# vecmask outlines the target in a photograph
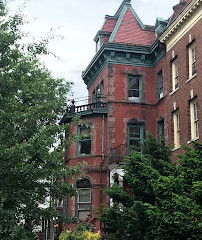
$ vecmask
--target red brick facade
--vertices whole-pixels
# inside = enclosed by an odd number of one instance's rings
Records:
[[[128,155],[128,145],[136,141],[137,136],[143,141],[147,132],[151,132],[157,138],[160,130],[159,124],[163,122],[163,132],[167,144],[174,144],[174,129],[173,114],[177,111],[179,112],[180,140],[180,146],[173,151],[173,160],[176,160],[176,153],[182,153],[181,144],[189,144],[191,137],[190,104],[192,100],[197,98],[198,106],[198,116],[199,138],[202,134],[202,112],[201,108],[202,90],[201,78],[202,74],[202,17],[168,50],[166,35],[178,19],[176,12],[171,16],[172,20],[164,21],[168,28],[160,29],[163,25],[152,27],[144,27],[131,9],[130,0],[124,0],[116,14],[106,19],[103,29],[96,36],[96,40],[104,38],[103,44],[86,70],[83,74],[83,78],[88,87],[89,97],[89,105],[82,108],[76,107],[72,113],[71,109],[64,117],[62,123],[70,122],[76,111],[80,113],[82,121],[92,126],[91,135],[92,133],[90,154],[79,154],[80,149],[79,140],[69,147],[67,164],[74,166],[83,162],[87,163],[85,170],[79,177],[89,180],[91,190],[90,209],[91,215],[87,217],[97,230],[101,227],[96,215],[105,206],[111,202],[102,191],[114,182],[117,175],[122,179],[121,167],[123,163],[119,155]],[[189,47],[194,43],[196,47],[196,73],[192,79],[188,81],[189,77]],[[77,197],[68,198],[68,210],[64,209],[64,213],[69,216],[78,216],[80,206]],[[179,83],[177,91],[173,91],[172,77],[173,73],[172,64],[176,58],[178,62],[178,75]],[[192,1],[184,1],[180,10],[181,14],[189,8],[191,4],[199,2],[198,11],[202,12],[201,0]],[[159,99],[159,75],[163,80],[161,97]],[[72,132],[77,134],[80,126],[72,126]],[[183,22],[172,36],[178,33],[183,26]],[[134,127],[135,134],[130,132],[130,126]],[[155,38],[159,33],[164,35],[159,39]],[[102,99],[101,105],[95,105]],[[96,101],[92,99],[97,93]],[[134,96],[130,97],[131,91]],[[103,88],[101,91],[101,83]]]

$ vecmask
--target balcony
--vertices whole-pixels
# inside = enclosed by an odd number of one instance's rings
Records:
[[[77,106],[74,105],[74,101],[73,100],[71,106],[67,107],[66,112],[70,114],[79,113],[81,113],[87,111],[91,111],[95,109],[106,108],[107,108],[107,103],[105,103],[100,100],[101,101],[96,101],[98,102],[83,105]]]
[[[103,100],[104,98],[98,97],[96,98],[96,102],[85,104],[77,106],[76,107],[75,102],[73,99],[70,105],[70,106],[67,107],[66,112],[62,119],[61,118],[60,124],[65,124],[71,121],[72,118],[78,114],[79,114],[80,117],[86,116],[93,115],[107,114],[108,112],[107,102],[104,102]]]
[[[123,161],[126,155],[127,157],[128,153],[128,145],[124,144],[121,144],[117,146],[111,150],[111,153],[109,157],[109,164],[118,164],[123,163]]]

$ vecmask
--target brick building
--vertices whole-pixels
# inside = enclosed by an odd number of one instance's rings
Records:
[[[76,106],[74,102],[68,109],[61,121],[62,124],[71,123],[73,117],[78,113],[83,121],[82,125],[76,126],[72,125],[71,131],[80,136],[79,140],[66,149],[66,163],[74,167],[79,162],[87,162],[86,170],[81,174],[81,180],[77,181],[77,186],[85,193],[76,197],[66,197],[64,201],[64,214],[70,216],[76,216],[81,220],[87,219],[95,225],[96,229],[100,229],[100,224],[96,217],[96,213],[111,202],[102,191],[115,181],[124,185],[122,168],[123,162],[123,157],[129,154],[132,148],[140,149],[139,143],[143,141],[147,131],[157,137],[164,134],[167,144],[173,144],[173,161],[175,156],[183,150],[179,147],[183,144],[189,144],[191,140],[198,140],[202,133],[201,107],[202,93],[202,83],[200,78],[202,71],[202,0],[181,0],[173,9],[173,15],[167,20],[157,18],[155,26],[144,25],[139,18],[131,5],[130,0],[124,0],[113,17],[106,15],[103,26],[97,33],[94,39],[96,46],[96,54],[82,75],[84,81],[87,86],[89,97],[89,101],[87,105]],[[88,124],[93,128],[87,128]]]

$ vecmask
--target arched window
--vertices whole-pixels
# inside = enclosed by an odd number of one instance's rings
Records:
[[[87,218],[90,213],[91,216],[92,212],[92,195],[91,184],[89,180],[87,179],[83,179],[79,181],[77,181],[77,186],[81,193],[77,195],[77,215],[80,220],[83,220]]]

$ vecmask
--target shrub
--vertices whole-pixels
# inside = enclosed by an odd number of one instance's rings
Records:
[[[59,240],[97,240],[101,239],[100,233],[94,233],[88,230],[87,232],[87,230],[83,232],[74,230],[73,231],[69,231],[67,230],[62,232],[59,238]]]

